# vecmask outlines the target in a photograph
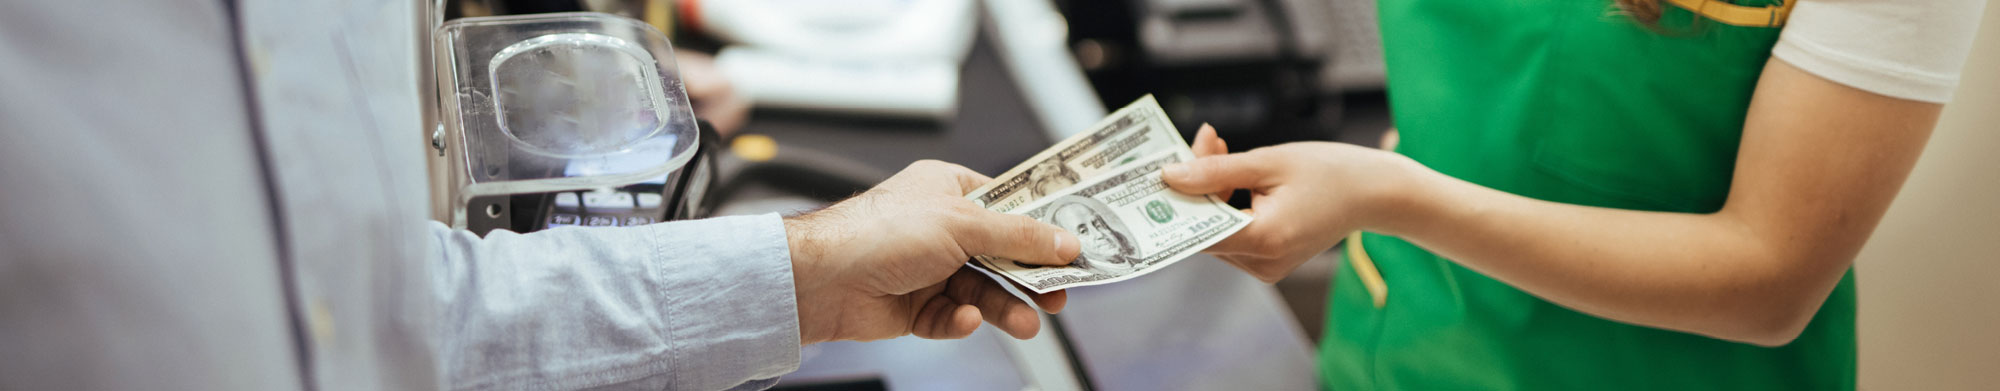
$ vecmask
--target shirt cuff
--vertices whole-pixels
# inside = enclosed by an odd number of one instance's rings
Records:
[[[673,341],[670,389],[721,389],[754,384],[770,385],[772,379],[799,368],[801,341],[789,247],[781,219],[775,214],[713,218],[698,224],[667,223],[650,225],[652,237],[657,238],[656,268],[666,302],[668,340]]]

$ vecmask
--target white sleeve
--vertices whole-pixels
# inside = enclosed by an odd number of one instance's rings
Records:
[[[1774,56],[1811,73],[1835,82],[1891,97],[1938,103],[1949,101],[1957,84],[1981,17],[1986,0],[1799,0],[1773,51]]]

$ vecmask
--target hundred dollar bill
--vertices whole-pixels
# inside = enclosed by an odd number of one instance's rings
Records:
[[[1081,242],[1081,253],[1072,264],[1064,266],[1036,266],[995,257],[981,256],[974,258],[984,267],[1038,293],[1083,286],[1111,283],[1143,275],[1193,255],[1241,229],[1250,222],[1251,217],[1209,195],[1187,195],[1168,189],[1161,179],[1162,167],[1187,160],[1182,151],[1162,151],[1098,177],[1022,206],[1011,213],[1023,215],[1070,230]]]
[[[1180,151],[1185,159],[1192,159],[1194,155],[1152,95],[1147,95],[1108,116],[1090,128],[1047,149],[969,193],[968,197],[989,210],[1007,212],[1138,158],[1166,151]]]

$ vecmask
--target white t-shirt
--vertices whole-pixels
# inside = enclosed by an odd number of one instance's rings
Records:
[[[1815,75],[1846,85],[1891,97],[1938,103],[1949,101],[1957,84],[1987,0],[1798,0],[1773,50],[1774,56]]]

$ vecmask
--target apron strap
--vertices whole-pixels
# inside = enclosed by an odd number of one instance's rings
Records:
[[[1385,281],[1374,263],[1363,247],[1362,242],[1362,233],[1358,231],[1352,234],[1346,239],[1347,261],[1352,265],[1364,288],[1370,295],[1376,308],[1383,308],[1386,303],[1387,286]]]
[[[1724,24],[1747,27],[1780,27],[1784,25],[1797,0],[1779,0],[1778,3],[1761,7],[1744,6],[1716,0],[1666,0],[1679,7]]]

